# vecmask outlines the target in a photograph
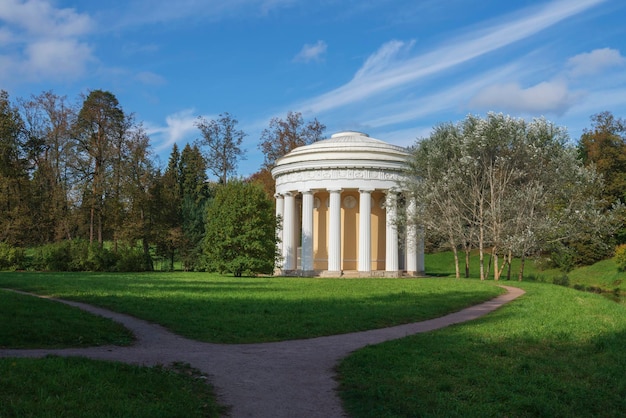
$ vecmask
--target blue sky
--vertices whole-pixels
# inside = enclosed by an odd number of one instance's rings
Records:
[[[626,118],[626,3],[622,0],[547,0],[543,1],[399,0],[108,0],[0,0],[0,86],[14,99],[49,90],[73,100],[90,90],[101,89],[113,92],[126,112],[133,112],[149,131],[153,149],[165,164],[174,141],[181,147],[200,136],[193,123],[199,115],[211,119],[226,111],[239,120],[239,127],[249,135],[244,139],[247,160],[240,162],[239,175],[248,175],[258,170],[263,158],[257,147],[259,136],[272,117],[285,117],[288,111],[301,111],[306,121],[315,117],[327,126],[326,136],[341,130],[357,130],[404,147],[427,135],[437,123],[462,120],[468,113],[482,115],[491,110],[529,119],[542,116],[568,129],[573,142],[590,123],[590,115],[606,110]]]

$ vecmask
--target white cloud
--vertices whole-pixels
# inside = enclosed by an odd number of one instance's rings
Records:
[[[27,45],[24,51],[22,66],[26,72],[32,76],[50,78],[63,78],[80,75],[84,72],[86,65],[91,59],[91,47],[74,39],[50,39],[48,40],[40,40],[34,41]]]
[[[50,2],[42,0],[3,0],[0,4],[0,23],[4,24],[0,36],[0,43],[4,44],[10,52],[0,55],[3,69],[2,81],[7,82],[35,78],[40,81],[46,79],[65,79],[83,74],[88,63],[93,60],[92,47],[82,39],[96,26],[88,15],[78,13],[73,9],[66,8],[60,9],[54,8]]]
[[[566,83],[559,81],[552,82],[543,82],[527,88],[522,88],[518,83],[510,83],[490,86],[476,94],[470,103],[471,105],[488,110],[530,113],[549,113],[561,115],[571,107],[579,96],[570,92]]]
[[[370,55],[363,65],[354,76],[354,79],[363,78],[384,71],[388,68],[390,68],[397,59],[399,54],[403,51],[408,51],[414,44],[414,40],[407,44],[407,43],[397,40],[393,40],[381,46],[374,54]]]
[[[520,18],[499,20],[500,23],[487,28],[466,33],[431,51],[403,60],[397,59],[397,54],[403,45],[397,41],[385,44],[367,60],[351,81],[331,91],[299,105],[304,112],[316,114],[360,101],[377,94],[386,93],[393,89],[405,88],[431,76],[533,35],[554,25],[569,17],[576,15],[604,1],[605,0],[586,0],[575,2],[567,0],[556,0],[542,7],[527,9]]]
[[[302,62],[321,61],[323,57],[327,50],[327,45],[324,41],[320,40],[313,44],[305,44],[299,53],[295,56],[294,61],[298,62]]]
[[[147,126],[146,130],[149,136],[157,137],[159,143],[156,147],[156,151],[162,151],[176,143],[188,142],[196,137],[198,133],[197,128],[195,125],[198,116],[194,116],[194,109],[186,109],[167,116],[165,122],[166,126]]]
[[[598,74],[610,67],[621,66],[626,63],[626,58],[622,56],[618,50],[607,48],[593,50],[588,53],[583,53],[570,58],[568,61],[568,66],[572,77],[593,75]]]

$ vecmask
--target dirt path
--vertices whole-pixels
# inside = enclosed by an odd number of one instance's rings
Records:
[[[215,387],[219,403],[231,406],[230,416],[235,418],[244,417],[267,418],[320,417],[328,418],[345,416],[337,392],[334,368],[343,357],[362,347],[475,319],[488,313],[523,294],[523,290],[513,287],[504,286],[508,293],[478,305],[435,319],[383,329],[302,340],[257,344],[235,345],[204,343],[184,338],[174,334],[162,327],[139,319],[82,303],[62,300],[58,301],[113,320],[123,324],[135,334],[137,341],[132,347],[107,346],[91,348],[50,350],[46,349],[18,350],[0,349],[0,357],[43,357],[49,354],[64,356],[82,356],[96,359],[117,361],[148,366],[170,364],[175,361],[185,362],[209,375],[210,383]]]

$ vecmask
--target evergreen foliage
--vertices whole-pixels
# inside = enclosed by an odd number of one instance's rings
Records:
[[[206,232],[204,244],[204,252],[207,270],[222,273],[231,273],[238,277],[244,274],[271,274],[274,269],[277,256],[276,237],[276,218],[274,212],[273,203],[258,184],[234,180],[217,188],[215,197],[208,205],[206,216]]]

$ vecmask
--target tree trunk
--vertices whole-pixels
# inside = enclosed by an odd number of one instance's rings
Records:
[[[460,267],[459,262],[458,251],[456,247],[454,245],[453,247],[453,251],[455,266],[455,277],[456,279],[460,279]]]
[[[494,279],[495,281],[499,281],[500,276],[499,263],[499,258],[496,247],[495,246],[492,250],[492,255],[494,266]]]
[[[511,279],[512,261],[512,251],[509,250],[507,264],[507,279],[505,280],[510,281]]]
[[[525,264],[525,255],[522,255],[521,257],[520,268],[518,274],[518,281],[522,281],[523,277],[524,270]]]

